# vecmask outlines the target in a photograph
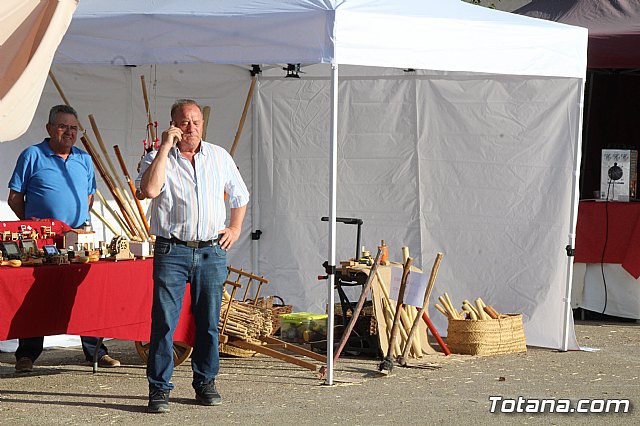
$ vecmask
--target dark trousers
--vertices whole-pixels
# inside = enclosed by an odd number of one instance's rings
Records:
[[[179,319],[187,281],[190,282],[191,309],[195,322],[195,332],[191,364],[193,372],[192,386],[197,389],[203,383],[216,378],[219,369],[218,332],[223,285],[227,272],[227,252],[218,245],[211,247],[191,248],[158,238],[155,243],[153,276],[154,282],[152,313],[152,323],[147,366],[147,376],[150,389],[172,390],[173,386],[171,379],[174,367],[173,356],[173,335]]]
[[[15,354],[16,360],[26,357],[30,359],[34,362],[39,357],[43,350],[43,345],[44,337],[32,337],[34,338],[19,339],[19,344]],[[93,354],[100,338],[81,336],[82,347],[86,360],[91,361],[93,360]],[[108,351],[105,345],[101,345],[98,355],[98,359],[107,354]]]

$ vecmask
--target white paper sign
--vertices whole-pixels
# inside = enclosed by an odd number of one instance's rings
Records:
[[[424,297],[427,285],[428,278],[426,274],[418,272],[411,271],[408,277],[407,283],[406,285],[403,303],[421,308],[424,302]],[[390,299],[397,300],[401,283],[403,270],[400,268],[391,268]]]

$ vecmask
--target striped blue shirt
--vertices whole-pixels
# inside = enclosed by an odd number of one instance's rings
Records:
[[[218,146],[202,141],[200,149],[194,156],[195,168],[188,159],[181,155],[178,148],[174,146],[169,153],[167,161],[165,182],[160,194],[152,200],[149,211],[150,221],[150,234],[166,238],[174,237],[183,241],[202,240],[210,240],[217,237],[219,231],[225,228],[226,212],[224,193],[229,195],[228,201],[231,208],[240,208],[249,202],[249,192],[232,158],[227,151]],[[139,189],[142,176],[156,156],[157,151],[152,151],[144,157],[136,184]]]

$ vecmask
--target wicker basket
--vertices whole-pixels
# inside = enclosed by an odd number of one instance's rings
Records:
[[[498,319],[482,320],[449,320],[446,343],[449,349],[454,353],[474,355],[491,355],[522,352],[526,352],[526,344],[521,313],[501,315]]]

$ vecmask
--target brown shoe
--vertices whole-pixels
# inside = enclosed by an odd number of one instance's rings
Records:
[[[98,366],[104,368],[113,368],[121,366],[121,362],[117,360],[112,358],[108,355],[103,355],[98,361]]]
[[[15,367],[16,372],[20,373],[24,373],[33,371],[33,362],[30,358],[26,357],[22,357],[16,362]]]

